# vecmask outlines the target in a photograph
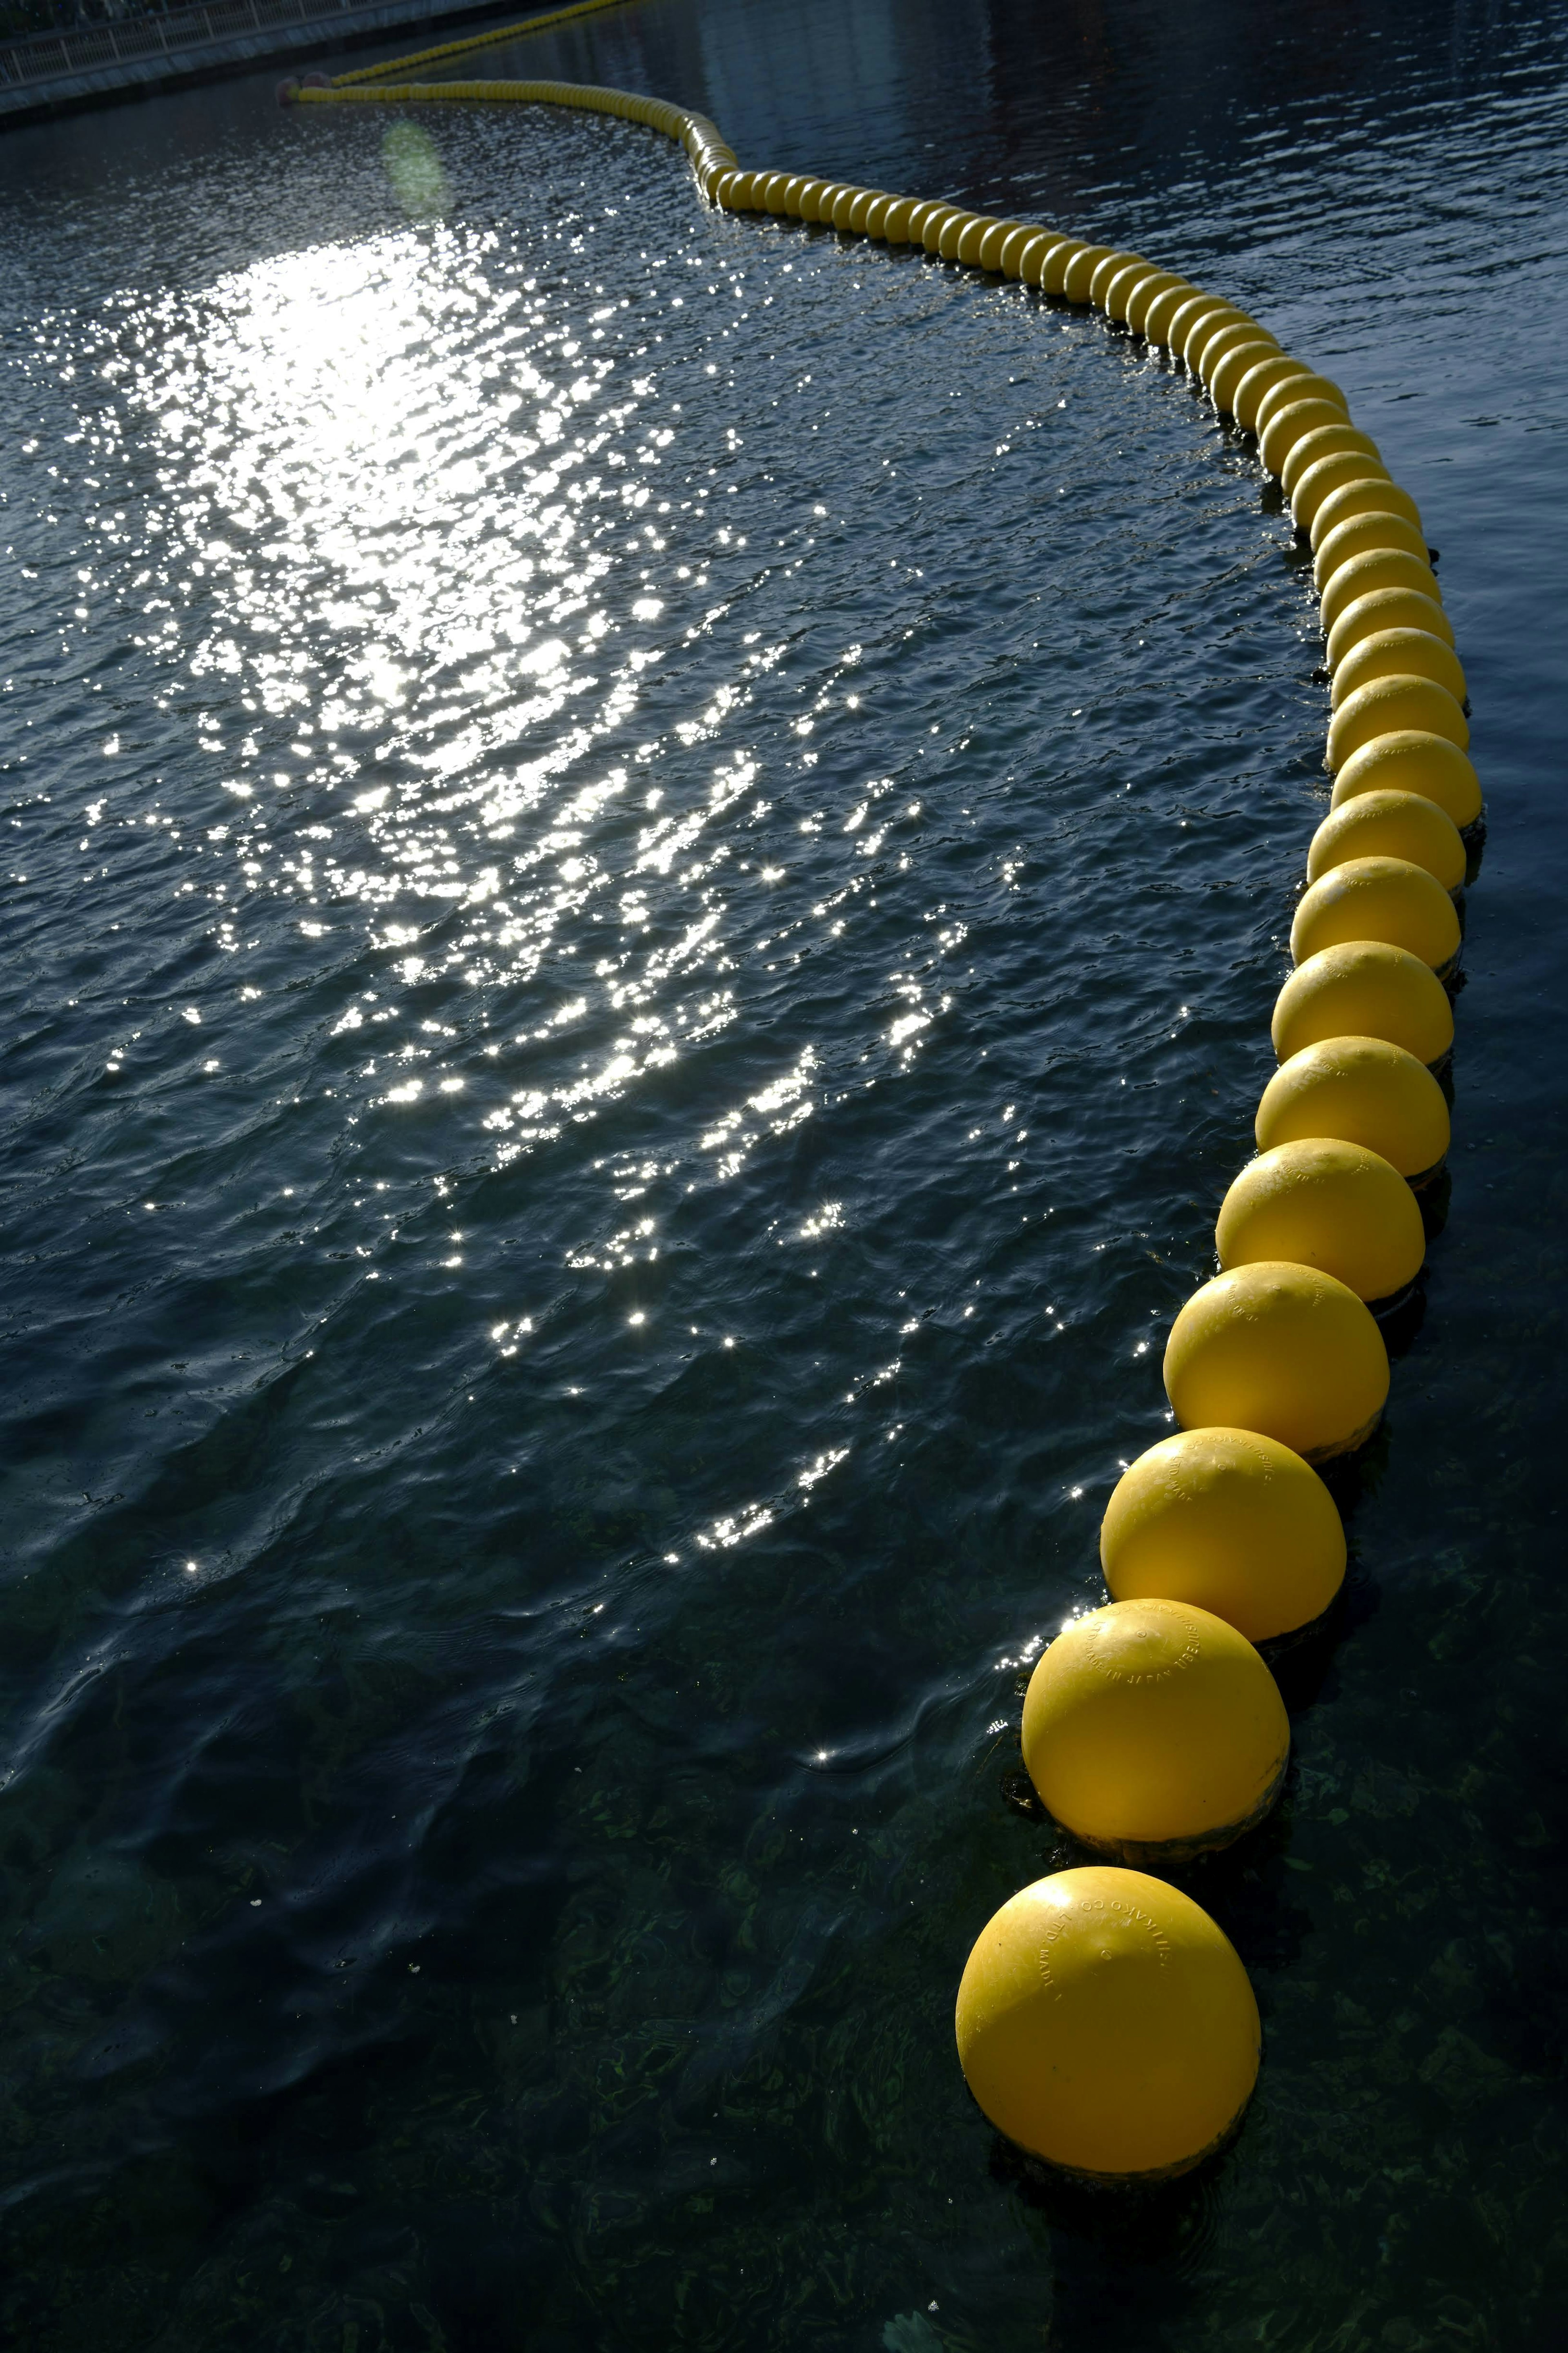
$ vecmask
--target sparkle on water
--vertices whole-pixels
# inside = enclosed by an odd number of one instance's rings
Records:
[[[1100,232],[1237,296],[1336,376],[1427,519],[1471,684],[1492,835],[1469,913],[1451,1209],[1374,1454],[1346,1494],[1354,1565],[1336,1644],[1289,1677],[1296,1763],[1278,1816],[1187,1882],[1238,1943],[1264,2010],[1267,2064],[1240,2143],[1203,2176],[1133,2210],[1064,2202],[995,2144],[957,2075],[951,2005],[967,1947],[995,1905],[1075,1851],[1008,1801],[1023,1682],[1046,1641],[1099,1602],[1097,1515],[1121,1469],[1169,1427],[1156,1367],[1249,1132],[1304,844],[1323,807],[1321,656],[1305,567],[1250,456],[1154,355],[1018,288],[697,206],[678,154],[636,126],[521,112],[276,111],[271,75],[15,133],[0,146],[0,757],[5,758],[5,1533],[0,1601],[0,2055],[10,2185],[0,2311],[27,2347],[383,2348],[1153,2347],[1547,2353],[1563,2295],[1562,1602],[1552,1492],[1562,1293],[1558,717],[1565,69],[1561,24],[1521,6],[1089,8],[651,0],[474,65],[650,88],[710,111],[742,153]]]

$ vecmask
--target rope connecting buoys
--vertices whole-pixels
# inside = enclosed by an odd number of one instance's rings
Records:
[[[959,2056],[969,2087],[984,2115],[1006,2137],[1060,2168],[1101,2184],[1148,2182],[1185,2172],[1228,2139],[1253,2093],[1260,2055],[1260,2021],[1246,1971],[1228,1939],[1194,1900],[1159,1878],[1110,1865],[1062,1871],[1026,1887],[1002,1905],[980,1933],[963,1972],[954,2014]]]
[[[1181,1432],[1152,1446],[1128,1468],[1112,1493],[1100,1529],[1100,1560],[1107,1588],[1115,1601],[1162,1598],[1186,1602],[1225,1620],[1255,1644],[1298,1633],[1324,1615],[1342,1585],[1347,1546],[1338,1511],[1318,1474],[1300,1456],[1275,1440],[1249,1430],[1212,1426]]]
[[[1388,1357],[1375,1316],[1418,1279],[1426,1244],[1416,1188],[1441,1166],[1449,1144],[1448,1105],[1433,1072],[1452,1049],[1454,1015],[1443,981],[1459,949],[1458,893],[1483,808],[1468,748],[1467,684],[1418,510],[1351,415],[1342,387],[1289,353],[1248,311],[1138,255],[981,212],[797,173],[744,168],[708,119],[646,96],[554,82],[396,83],[397,69],[581,16],[612,0],[580,0],[576,7],[289,94],[301,102],[524,102],[578,107],[645,124],[683,145],[702,195],[726,212],[791,220],[1037,287],[1046,297],[1094,306],[1176,363],[1257,445],[1311,552],[1331,687],[1325,765],[1333,777],[1331,809],[1313,833],[1270,1035],[1279,1065],[1258,1105],[1257,1157],[1236,1176],[1217,1211],[1219,1274],[1184,1303],[1169,1333],[1163,1378],[1180,1431],[1137,1459],[1110,1498],[1100,1541],[1110,1605],[1070,1621],[1037,1664],[1024,1709],[1023,1752],[1040,1800],[1075,1838],[1126,1859],[1171,1861],[1238,1838],[1268,1810],[1286,1766],[1289,1734],[1277,1687],[1254,1644],[1295,1636],[1324,1617],[1345,1575],[1345,1534],[1314,1463],[1354,1450],[1377,1425],[1389,1390]],[[1244,2110],[1258,2065],[1258,2010],[1239,1960],[1217,1927],[1186,1895],[1134,1870],[1098,1868],[1057,1873],[1005,1902],[973,1946],[959,1993],[956,2026],[964,2074],[987,2117],[1026,2149],[1096,2181],[1148,2180],[1187,2168],[1225,2140]]]
[[[1289,1753],[1289,1722],[1275,1681],[1252,1644],[1226,1620],[1182,1600],[1147,1598],[1117,1601],[1069,1622],[1044,1651],[1031,1675],[1024,1707],[1022,1743],[1026,1768],[1040,1800],[1053,1817],[1091,1850],[1133,1865],[1172,1864],[1230,1844],[1264,1817],[1277,1798]]]

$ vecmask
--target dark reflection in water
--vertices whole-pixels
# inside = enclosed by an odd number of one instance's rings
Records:
[[[1563,1318],[1560,657],[1565,86],[1562,17],[1521,7],[854,5],[651,0],[484,65],[637,84],[710,111],[743,154],[964,197],[1110,236],[1237,295],[1334,375],[1424,511],[1472,688],[1491,840],[1468,910],[1452,1154],[1383,1433],[1335,1477],[1353,1559],[1333,1621],[1279,1662],[1297,1741],[1282,1806],[1254,1838],[1185,1874],[1254,1973],[1268,2049],[1240,2141],[1188,2183],[1129,2207],[1065,2197],[995,2146],[955,2069],[950,2010],[967,1946],[1002,1897],[1076,1850],[1009,1799],[1023,1676],[1064,1616],[1098,1598],[1095,1524],[1121,1463],[1164,1430],[1159,1353],[1249,1134],[1303,848],[1324,807],[1321,655],[1302,559],[1246,447],[1139,345],[1008,288],[791,228],[704,216],[669,150],[632,127],[518,115],[278,114],[271,76],[8,137],[0,149],[6,948],[4,1018],[6,1543],[0,1598],[0,2062],[9,2196],[1,2309],[28,2348],[1542,2348],[1556,2346],[1564,2292],[1563,1593],[1554,1486]]]

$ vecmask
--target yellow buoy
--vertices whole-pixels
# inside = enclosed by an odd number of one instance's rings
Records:
[[[1337,711],[1355,691],[1375,680],[1400,675],[1426,677],[1437,682],[1461,704],[1468,692],[1463,669],[1450,641],[1416,626],[1394,624],[1368,635],[1349,649],[1333,667],[1332,706]]]
[[[1319,951],[1306,958],[1287,979],[1275,1003],[1270,1037],[1278,1060],[1283,1063],[1306,1047],[1340,1036],[1371,1036],[1401,1046],[1426,1066],[1437,1064],[1451,1050],[1454,1035],[1453,1008],[1446,990],[1428,964],[1405,948],[1383,942],[1355,939]]]
[[[1212,332],[1200,332],[1189,340],[1189,349],[1193,353],[1197,373],[1212,395],[1217,374],[1227,359],[1238,352],[1255,352],[1260,342],[1266,345],[1274,340],[1257,322],[1246,318],[1215,329]]]
[[[1442,607],[1442,592],[1424,545],[1418,554],[1394,548],[1371,548],[1342,562],[1323,586],[1321,599],[1321,624],[1328,637],[1352,605],[1389,590],[1415,593]]]
[[[1184,355],[1187,365],[1208,388],[1215,371],[1231,352],[1259,341],[1270,341],[1268,332],[1247,313],[1239,312],[1233,319],[1205,319],[1188,334]]]
[[[1176,301],[1185,299],[1194,290],[1175,272],[1156,271],[1150,279],[1140,281],[1128,304],[1127,323],[1137,334],[1146,336],[1148,318],[1157,303],[1169,303],[1173,308]]]
[[[1310,399],[1326,402],[1333,412],[1348,420],[1348,402],[1341,386],[1324,375],[1310,370],[1301,377],[1283,379],[1264,388],[1257,403],[1257,431],[1260,438],[1273,419],[1284,407],[1298,405]]]
[[[1404,515],[1388,510],[1352,516],[1321,539],[1314,550],[1314,583],[1322,600],[1325,616],[1330,617],[1330,587],[1339,568],[1370,553],[1403,552],[1426,565],[1429,554],[1423,532]]]
[[[921,226],[921,241],[927,252],[937,255],[943,232],[951,221],[969,217],[963,208],[943,203],[937,206],[927,215]]]
[[[1221,1930],[1187,1894],[1148,1874],[1100,1864],[1057,1873],[1018,1892],[993,1915],[968,1955],[954,2016],[958,2052],[968,2087],[991,2125],[1021,2147],[1072,2174],[1106,2183],[1148,2181],[1185,2172],[1229,2137],[1251,2096],[1259,2063],[1260,2031],[1257,2004],[1241,1961]]]
[[[1216,1252],[1223,1269],[1265,1261],[1288,1261],[1320,1268],[1369,1303],[1392,1300],[1409,1287],[1425,1261],[1426,1237],[1420,1208],[1405,1178],[1377,1153],[1342,1139],[1315,1135],[1274,1146],[1245,1167],[1227,1190],[1215,1228]]]
[[[1318,505],[1309,533],[1315,551],[1337,526],[1363,514],[1393,515],[1402,517],[1418,533],[1423,528],[1419,511],[1411,496],[1387,479],[1382,470],[1370,467],[1363,477],[1336,486]]]
[[[991,231],[1001,225],[992,216],[976,216],[971,222],[958,240],[955,258],[963,266],[977,267],[984,241]]]
[[[1378,737],[1394,733],[1417,731],[1444,736],[1463,751],[1468,749],[1469,729],[1459,702],[1447,688],[1428,676],[1412,672],[1386,675],[1371,680],[1348,695],[1333,712],[1328,738],[1324,765],[1333,773],[1351,756]]]
[[[1300,1050],[1280,1065],[1265,1088],[1254,1124],[1259,1152],[1309,1138],[1333,1139],[1360,1145],[1388,1162],[1407,1183],[1423,1183],[1444,1162],[1450,1138],[1449,1113],[1440,1086],[1426,1065],[1397,1045],[1372,1037],[1349,1036],[1325,1039]]]
[[[1452,649],[1455,641],[1453,628],[1442,607],[1427,590],[1405,585],[1389,586],[1360,596],[1344,606],[1327,632],[1326,663],[1331,674],[1355,648],[1394,628],[1418,629],[1438,638]]]
[[[1177,1420],[1186,1430],[1208,1425],[1251,1430],[1273,1438],[1311,1462],[1349,1451],[1369,1438],[1383,1410],[1390,1381],[1386,1352],[1375,1319],[1350,1288],[1315,1268],[1267,1261],[1228,1270],[1205,1285],[1184,1304],[1172,1329],[1164,1357],[1164,1385]]]
[[[1141,257],[1114,249],[1108,253],[1095,266],[1089,280],[1088,299],[1092,306],[1104,310],[1105,299],[1111,282],[1129,268],[1140,269],[1147,266]]]
[[[1298,904],[1289,937],[1293,960],[1300,965],[1321,950],[1352,941],[1382,941],[1408,950],[1442,976],[1458,952],[1461,936],[1458,913],[1452,899],[1427,871],[1401,858],[1371,857],[1351,860],[1333,868],[1309,887]]]
[[[1336,773],[1331,799],[1335,808],[1363,793],[1384,789],[1407,790],[1424,795],[1443,808],[1461,832],[1477,822],[1482,811],[1482,797],[1478,775],[1467,754],[1448,739],[1422,731],[1405,729],[1377,736],[1347,759]]]
[[[1338,423],[1324,424],[1300,438],[1292,447],[1281,465],[1280,481],[1287,497],[1292,497],[1297,483],[1310,468],[1324,457],[1357,451],[1376,460],[1382,455],[1371,438],[1342,418]]]
[[[1018,225],[1009,221],[993,221],[981,242],[976,259],[978,266],[986,272],[994,273],[999,270],[1001,251],[1007,239],[1015,231]]]
[[[1111,1495],[1100,1530],[1100,1559],[1107,1588],[1115,1601],[1158,1597],[1186,1602],[1220,1617],[1256,1644],[1293,1633],[1320,1618],[1338,1593],[1346,1570],[1347,1548],[1339,1512],[1318,1474],[1298,1455],[1274,1440],[1243,1430],[1212,1427],[1179,1432],[1151,1448],[1128,1468]]]
[[[1266,471],[1278,477],[1290,449],[1309,433],[1337,421],[1344,414],[1332,400],[1322,395],[1304,392],[1299,384],[1279,388],[1299,396],[1283,398],[1258,429],[1258,451]]]
[[[1079,248],[1068,263],[1062,276],[1061,291],[1067,300],[1080,304],[1089,302],[1090,284],[1096,267],[1112,254],[1113,249],[1094,244]]]
[[[1315,379],[1308,364],[1283,354],[1269,354],[1240,377],[1231,406],[1237,423],[1249,431],[1257,432],[1258,410],[1265,396],[1278,385]]]
[[[1121,322],[1128,321],[1132,301],[1141,288],[1148,286],[1153,290],[1153,280],[1162,285],[1171,280],[1173,274],[1146,262],[1137,261],[1112,278],[1106,286],[1104,293],[1104,307],[1107,317]]]
[[[1023,274],[1026,282],[1037,284],[1047,294],[1064,295],[1068,269],[1079,256],[1089,250],[1075,240],[1061,237],[1054,232],[1047,232],[1026,254]]]
[[[1380,459],[1363,451],[1342,451],[1319,459],[1297,477],[1295,491],[1290,495],[1291,512],[1298,528],[1310,533],[1318,512],[1331,496],[1347,485],[1379,478],[1389,481],[1388,471]],[[1284,461],[1287,470],[1301,444],[1295,444]],[[1315,440],[1316,433],[1303,438]]]
[[[1155,269],[1146,278],[1140,279],[1129,295],[1124,314],[1127,323],[1133,332],[1141,335],[1144,333],[1144,322],[1151,308],[1156,300],[1180,289],[1184,296],[1194,290],[1175,273]]]
[[[1393,788],[1362,794],[1331,812],[1320,826],[1310,846],[1307,869],[1309,883],[1347,860],[1367,857],[1399,858],[1426,870],[1448,892],[1458,891],[1465,880],[1467,862],[1465,849],[1456,827],[1439,806],[1422,795]]]
[[[1202,322],[1222,317],[1227,321],[1240,315],[1236,307],[1221,298],[1199,291],[1173,311],[1164,337],[1167,346],[1177,358],[1183,357],[1187,341],[1194,329]]]
[[[1010,236],[1003,240],[998,254],[998,268],[1004,276],[1016,280],[1022,274],[1017,265],[1020,254],[1042,234],[1037,227],[1028,225],[1020,225]]]
[[[938,257],[944,261],[958,260],[960,245],[970,231],[983,227],[980,216],[962,210],[952,213],[942,225],[935,248]]]
[[[1145,307],[1140,332],[1151,344],[1163,344],[1172,321],[1178,311],[1193,299],[1198,291],[1186,281],[1178,280],[1171,286],[1157,292]]]
[[[1238,332],[1250,338],[1262,332],[1255,320],[1234,304],[1222,304],[1217,310],[1203,314],[1189,329],[1183,342],[1181,355],[1188,370],[1206,384],[1205,356],[1213,351],[1215,358],[1222,356],[1226,338]]]
[[[1271,337],[1260,331],[1258,336],[1229,349],[1216,362],[1208,382],[1210,392],[1219,414],[1234,414],[1241,385],[1251,371],[1277,354],[1279,348]]]
[[[1289,1757],[1289,1720],[1272,1676],[1251,1643],[1221,1618],[1182,1601],[1155,1598],[1117,1601],[1069,1621],[1036,1663],[1026,1696],[1021,1731],[1025,1764],[1036,1791],[1051,1816],[1087,1846],[1121,1862],[1173,1863],[1229,1844],[1265,1816],[1277,1795]]]

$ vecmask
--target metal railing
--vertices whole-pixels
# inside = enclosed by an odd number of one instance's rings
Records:
[[[365,0],[204,0],[204,4],[69,30],[32,36],[0,45],[0,90],[15,89],[121,64],[132,64],[258,32],[353,14]]]

